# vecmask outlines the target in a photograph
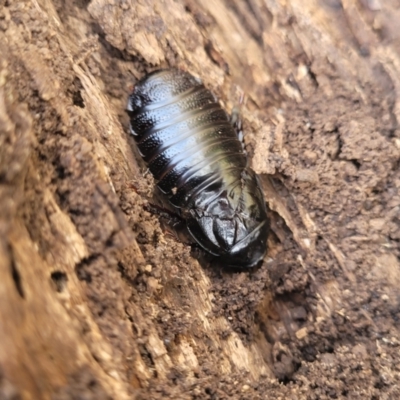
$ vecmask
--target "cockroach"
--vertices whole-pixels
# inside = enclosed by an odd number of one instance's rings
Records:
[[[247,155],[228,115],[220,105],[216,98],[203,84],[201,80],[184,71],[177,69],[166,69],[152,72],[137,83],[129,97],[127,110],[130,120],[130,129],[140,153],[157,182],[157,186],[168,199],[173,208],[183,220],[192,239],[207,252],[219,258],[220,262],[228,266],[245,267],[253,267],[263,259],[266,253],[269,228],[266,205],[258,177],[248,165]]]

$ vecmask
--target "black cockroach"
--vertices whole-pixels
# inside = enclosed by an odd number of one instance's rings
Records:
[[[184,220],[190,235],[202,248],[213,255],[218,256],[221,262],[229,266],[246,267],[254,267],[265,255],[267,246],[266,242],[269,229],[266,206],[257,175],[248,165],[246,154],[237,133],[228,116],[212,93],[203,86],[202,81],[179,69],[168,69],[153,72],[138,82],[129,98],[127,109],[130,120],[130,129],[136,141],[139,151],[157,182],[158,187],[168,198],[170,203]]]

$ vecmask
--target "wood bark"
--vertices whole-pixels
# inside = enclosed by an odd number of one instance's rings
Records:
[[[134,1],[102,0],[82,1],[0,1],[0,398],[8,399],[263,398],[398,398],[400,377],[397,366],[400,338],[396,320],[399,306],[400,230],[400,133],[397,122],[400,117],[399,5],[394,1],[302,0]],[[244,93],[246,100],[241,109],[246,134],[245,141],[253,169],[261,176],[272,222],[268,256],[261,268],[254,271],[230,271],[215,265],[197,251],[165,234],[158,218],[145,210],[152,198],[154,186],[129,136],[125,107],[130,87],[149,71],[174,66],[200,77],[230,111]]]

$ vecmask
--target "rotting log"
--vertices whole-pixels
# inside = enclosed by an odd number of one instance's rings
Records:
[[[396,323],[399,306],[400,231],[399,120],[400,62],[398,21],[400,13],[395,1],[278,1],[266,0],[202,1],[74,1],[0,1],[0,398],[12,399],[251,398],[398,398],[400,337]],[[254,169],[260,174],[271,211],[271,231],[268,256],[261,268],[254,271],[229,272],[204,259],[189,247],[164,234],[157,218],[143,208],[153,194],[154,182],[145,173],[128,134],[125,106],[130,86],[150,70],[171,66],[183,68],[202,78],[229,111],[244,92],[246,101],[242,108],[246,146]]]

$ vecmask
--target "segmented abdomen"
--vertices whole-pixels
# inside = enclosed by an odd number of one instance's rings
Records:
[[[246,165],[246,156],[226,113],[221,107],[210,91],[205,88],[201,82],[188,73],[178,70],[163,70],[149,75],[137,84],[129,99],[128,110],[130,117],[131,129],[139,149],[151,172],[157,181],[160,189],[167,194],[172,204],[178,207],[189,207],[192,201],[199,193],[218,191],[218,187],[237,184]]]

